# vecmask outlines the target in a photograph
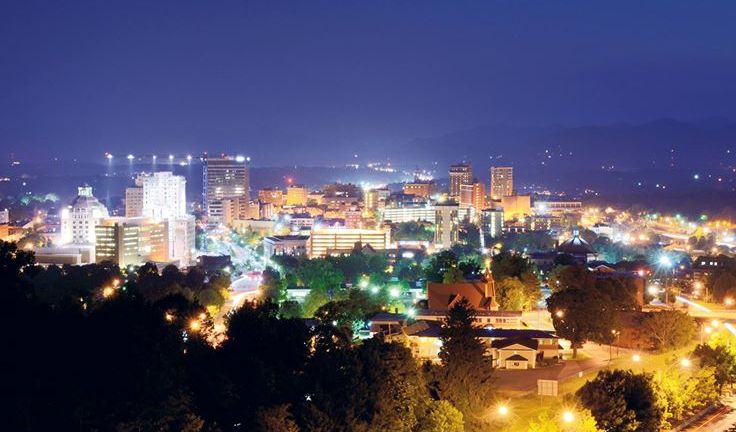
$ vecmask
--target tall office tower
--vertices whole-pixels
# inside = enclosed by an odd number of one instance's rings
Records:
[[[186,179],[182,176],[175,175],[171,172],[157,172],[152,174],[141,174],[135,180],[135,187],[126,188],[126,217],[145,217],[161,219],[186,216]]]
[[[460,208],[467,208],[472,207],[476,209],[476,213],[486,207],[485,202],[485,189],[484,184],[474,179],[473,184],[465,184],[461,185],[461,190],[459,200]]]
[[[239,219],[241,214],[246,214],[249,201],[249,172],[247,164],[248,159],[242,156],[230,156],[222,155],[218,157],[205,156],[203,163],[203,202],[208,219],[211,224],[221,223],[223,215],[223,201],[232,206],[234,201],[237,214],[233,219]]]
[[[86,244],[91,245],[95,245],[95,226],[101,219],[109,216],[107,208],[94,197],[90,186],[86,185],[78,188],[78,196],[69,207],[62,209],[60,219],[61,243],[65,244],[69,243],[78,245],[82,245]]]
[[[289,185],[287,189],[286,205],[293,206],[303,206],[307,204],[309,191],[307,187],[303,185]]]
[[[511,196],[514,192],[513,187],[513,167],[491,167],[490,172],[490,192],[492,199],[497,200],[507,196]]]
[[[158,172],[150,174],[141,174],[135,180],[135,187],[126,188],[126,218],[138,218],[143,217],[158,220],[167,220],[168,257],[172,260],[178,260],[180,265],[185,266],[190,263],[195,245],[195,222],[194,217],[186,213],[186,179],[182,176],[175,175],[171,172]]]
[[[450,182],[449,195],[452,200],[459,200],[461,189],[461,185],[466,184],[472,184],[472,169],[470,165],[462,163],[462,164],[451,165],[449,172]]]

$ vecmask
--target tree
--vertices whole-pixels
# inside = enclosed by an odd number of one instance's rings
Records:
[[[719,274],[714,280],[711,291],[716,300],[723,301],[727,297],[736,297],[736,276],[730,272],[724,271]]]
[[[545,410],[535,419],[530,422],[527,428],[528,432],[601,432],[596,423],[595,419],[588,409],[576,409],[575,414],[576,418],[574,423],[570,425],[563,425],[560,418],[551,417],[549,412]]]
[[[262,432],[299,432],[299,428],[294,419],[290,411],[290,407],[287,403],[266,408],[260,408],[256,414],[257,418],[256,421],[258,430]]]
[[[267,267],[262,273],[262,279],[260,289],[264,299],[271,299],[277,303],[281,303],[286,300],[286,280],[282,278],[278,271],[271,267]]]
[[[456,255],[452,251],[444,250],[430,257],[427,261],[424,269],[425,277],[429,282],[442,282],[446,271],[451,268],[454,268],[458,266],[458,260]]]
[[[426,414],[419,420],[418,432],[462,432],[465,430],[463,422],[463,414],[455,408],[451,403],[445,400],[431,401]]]
[[[723,386],[727,384],[732,385],[736,380],[736,349],[732,348],[728,343],[715,337],[707,344],[702,344],[697,346],[693,353],[700,361],[700,367],[712,367],[719,395],[722,393]]]
[[[492,400],[493,388],[492,382],[493,372],[492,359],[487,354],[485,345],[477,335],[474,326],[475,311],[465,298],[449,309],[441,331],[442,346],[439,353],[441,364],[433,370],[432,388],[437,399],[446,399],[462,413],[467,428],[484,423],[481,413],[486,413]]]
[[[663,310],[661,311],[646,313],[642,324],[642,328],[645,333],[649,335],[656,349],[664,351],[680,348],[688,344],[692,339],[695,333],[695,321],[686,313],[674,310]]]
[[[602,370],[595,379],[584,384],[576,393],[583,406],[591,411],[598,425],[604,430],[614,432],[658,431],[662,421],[663,412],[656,396],[652,381],[652,376],[648,374],[636,374],[631,371],[613,370],[614,371]]]
[[[595,276],[583,266],[575,265],[564,265],[555,267],[548,276],[548,282],[549,286],[552,291],[559,291],[569,289],[587,289],[595,286],[596,280]]]
[[[529,299],[526,294],[524,285],[518,278],[512,277],[507,277],[496,283],[497,301],[498,301],[500,310],[507,311],[518,311],[527,310],[530,304]]]
[[[455,267],[451,267],[445,271],[442,282],[448,284],[465,281],[463,273],[459,268]]]
[[[491,270],[495,278],[498,280],[508,277],[521,277],[522,274],[528,271],[534,271],[535,269],[534,264],[527,258],[520,254],[507,251],[503,251],[492,257]]]
[[[434,237],[434,228],[432,224],[426,222],[416,221],[410,221],[408,222],[398,223],[394,225],[392,233],[394,240],[399,241],[405,240],[414,241],[432,241]]]
[[[576,358],[577,351],[586,341],[590,340],[601,343],[610,343],[612,339],[612,332],[614,325],[614,311],[610,300],[603,296],[595,290],[567,289],[552,294],[547,300],[547,309],[551,314],[554,327],[560,337],[570,340],[573,351],[573,358]]]

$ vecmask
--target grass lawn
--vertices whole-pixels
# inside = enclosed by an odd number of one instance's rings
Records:
[[[508,405],[509,413],[505,421],[500,421],[487,430],[499,430],[505,432],[526,432],[530,421],[536,418],[547,409],[552,417],[560,415],[565,408],[567,398],[571,398],[573,394],[589,380],[594,379],[598,371],[586,374],[582,377],[575,376],[559,383],[559,394],[558,398],[546,397],[540,402],[540,398],[536,393],[530,394],[518,394],[506,393],[499,395],[499,402]],[[698,342],[693,342],[684,348],[664,353],[652,353],[644,352],[639,354],[641,359],[638,363],[632,360],[632,356],[622,354],[620,358],[615,358],[609,365],[601,369],[630,369],[636,372],[653,372],[661,370],[691,354]]]

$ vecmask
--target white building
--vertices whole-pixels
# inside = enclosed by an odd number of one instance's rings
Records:
[[[9,224],[9,219],[10,221],[9,214],[9,210],[7,209],[3,209],[5,210],[0,210],[0,224]]]
[[[431,223],[435,223],[436,219],[436,214],[434,206],[422,206],[420,207],[407,207],[385,208],[382,213],[382,221],[390,221],[394,223],[401,223],[413,221],[425,221]]]
[[[173,261],[179,261],[180,265],[185,266],[189,265],[194,251],[195,243],[195,217],[186,213],[186,179],[182,176],[175,175],[171,172],[157,172],[150,174],[140,174],[135,181],[135,187],[126,188],[126,218],[137,218],[141,217],[167,221],[169,230],[168,237],[168,256]]]
[[[71,205],[61,210],[60,221],[61,244],[86,245],[95,245],[95,226],[101,219],[109,217],[108,209],[94,197],[90,186],[86,185],[78,188],[78,195]]]

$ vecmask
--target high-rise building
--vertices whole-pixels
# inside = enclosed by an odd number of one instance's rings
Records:
[[[375,189],[371,189],[364,194],[364,210],[367,216],[376,211],[384,209],[386,206],[386,202],[391,194],[390,190],[387,188],[379,188]]]
[[[167,220],[156,220],[148,218],[133,218],[115,217],[102,219],[95,227],[95,252],[96,262],[111,261],[121,266],[140,265],[149,261],[158,262],[169,262],[169,242],[168,237],[169,229]]]
[[[91,245],[95,244],[95,226],[101,219],[109,216],[107,208],[94,197],[90,186],[86,185],[78,188],[78,195],[69,207],[62,209],[60,219],[61,244]]]
[[[232,201],[237,202],[234,206],[238,214],[234,216],[235,220],[247,212],[249,201],[249,170],[247,164],[249,159],[242,156],[230,156],[222,155],[218,157],[205,156],[203,162],[203,200],[205,211],[210,223],[222,223],[223,213],[223,201],[230,200],[229,206],[233,207]]]
[[[303,185],[289,185],[287,189],[286,205],[293,206],[304,206],[307,204],[309,191],[307,187]]]
[[[182,176],[175,175],[171,172],[164,172],[148,174],[141,174],[135,180],[135,187],[126,188],[126,218],[137,218],[142,217],[157,220],[166,220],[168,229],[168,256],[170,260],[178,260],[180,265],[185,266],[190,265],[195,245],[195,222],[194,217],[186,213],[186,179]]]
[[[3,210],[0,210],[0,224],[9,224],[10,219],[9,215],[9,211],[7,208]]]
[[[514,195],[513,182],[513,167],[491,167],[490,172],[490,193],[493,200],[498,200],[504,197]]]
[[[458,200],[460,195],[461,185],[466,184],[472,184],[472,167],[468,164],[462,163],[460,164],[451,165],[449,172],[449,179],[450,183],[449,192],[450,199]]]
[[[171,172],[157,172],[150,174],[141,174],[135,180],[135,187],[126,188],[126,217],[144,217],[162,219],[186,216],[186,179],[182,176],[175,175]]]

